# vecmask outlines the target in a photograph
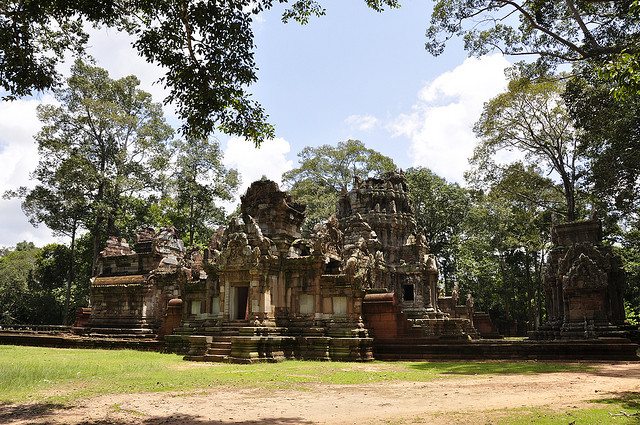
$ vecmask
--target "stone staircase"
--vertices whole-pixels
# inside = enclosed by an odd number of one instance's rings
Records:
[[[249,321],[232,321],[230,322],[224,322],[221,326],[219,335],[228,337],[235,336],[239,336],[241,333],[241,329],[251,326]]]
[[[203,355],[200,361],[211,362],[227,362],[231,353],[232,343],[230,336],[221,336],[217,337],[213,337],[211,342],[208,346],[207,352]]]

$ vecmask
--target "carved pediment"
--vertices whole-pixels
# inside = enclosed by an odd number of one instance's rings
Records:
[[[577,292],[602,290],[606,288],[608,284],[607,273],[594,261],[582,252],[573,263],[567,274],[563,278],[563,290],[566,292]]]

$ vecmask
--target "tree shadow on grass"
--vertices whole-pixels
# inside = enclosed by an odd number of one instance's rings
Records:
[[[604,399],[590,400],[594,403],[611,404],[619,405],[626,409],[632,410],[636,412],[640,412],[640,392],[617,392],[615,393],[611,393],[612,397]]]
[[[640,380],[640,363],[636,363],[637,367],[631,369],[627,368],[621,370],[621,369],[610,368],[605,366],[600,367],[596,367],[592,374],[594,375],[607,377],[620,378],[634,378]]]
[[[80,422],[80,425],[128,425],[133,423],[147,425],[240,425],[294,425],[298,424],[305,425],[312,425],[316,423],[299,417],[281,418],[264,418],[248,420],[212,420],[204,419],[198,416],[178,414],[174,414],[167,416],[156,416],[144,418],[139,418],[134,420],[105,419],[101,420]]]
[[[145,416],[127,419],[123,419],[115,417],[107,417],[103,419],[87,420],[78,423],[82,425],[129,425],[133,424],[154,425],[158,424],[165,425],[267,425],[293,425],[297,424],[308,425],[313,425],[313,422],[300,417],[279,417],[239,420],[231,418],[224,420],[211,420],[196,416],[176,413],[165,416]],[[0,403],[0,424],[9,424],[16,421],[22,421],[27,423],[42,424],[65,423],[65,416],[56,417],[70,407],[60,404],[29,404],[13,405]]]
[[[546,373],[569,372],[590,372],[594,370],[593,366],[575,363],[557,363],[530,361],[513,362],[492,361],[488,362],[427,362],[413,363],[408,365],[409,368],[422,371],[430,371],[437,374],[462,375],[512,374],[531,374]]]
[[[36,418],[43,418],[55,415],[57,410],[63,408],[64,406],[60,404],[48,403],[26,404],[17,405],[2,403],[0,403],[0,423],[4,424],[10,421],[25,420]]]

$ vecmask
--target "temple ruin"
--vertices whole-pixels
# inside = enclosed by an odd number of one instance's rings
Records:
[[[637,329],[625,323],[625,317],[623,297],[625,278],[621,260],[613,251],[612,247],[602,245],[602,227],[598,219],[571,223],[554,225],[551,234],[553,248],[548,255],[544,278],[544,286],[547,315],[547,322],[535,331],[529,333],[533,339],[571,339],[626,336],[637,333]]]
[[[624,275],[619,258],[602,241],[601,223],[595,220],[554,225],[544,280],[548,320],[525,341],[502,340],[488,314],[475,311],[472,294],[460,294],[457,284],[449,296],[438,292],[438,262],[429,252],[428,241],[417,226],[403,173],[394,171],[379,178],[356,179],[352,189],[339,195],[334,216],[316,225],[308,238],[301,234],[306,209],[270,180],[255,181],[241,198],[240,212],[214,233],[206,250],[186,249],[174,228],[140,228],[133,244],[113,236],[99,256],[97,275],[91,281],[91,308],[81,310],[75,331],[93,338],[145,339],[156,342],[160,339],[165,350],[184,354],[187,360],[247,362],[295,359],[367,361],[375,357],[387,359],[428,358],[580,358],[637,359],[639,331],[625,322],[623,305]]]
[[[132,248],[123,240],[111,238],[100,256],[98,272],[92,283],[91,294],[92,309],[86,332],[97,334],[163,335],[169,350],[187,353],[186,359],[198,360],[249,362],[288,358],[334,360],[371,360],[374,340],[393,340],[408,338],[437,341],[467,341],[479,337],[468,315],[444,312],[438,305],[438,270],[435,258],[429,254],[427,240],[417,227],[403,173],[390,173],[382,177],[355,181],[353,189],[340,195],[335,216],[315,226],[310,238],[303,238],[300,229],[305,217],[305,206],[297,203],[270,180],[255,181],[241,199],[240,214],[215,233],[204,253],[186,250],[174,229],[141,229]]]

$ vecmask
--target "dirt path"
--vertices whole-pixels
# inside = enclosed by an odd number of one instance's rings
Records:
[[[381,383],[353,386],[311,385],[302,390],[263,391],[255,389],[223,389],[194,393],[150,393],[103,396],[88,400],[72,408],[47,408],[37,405],[1,406],[0,422],[18,424],[169,424],[203,425],[226,424],[275,424],[413,424],[490,423],[499,413],[494,410],[528,407],[545,407],[560,409],[585,407],[590,400],[615,397],[630,391],[640,392],[640,363],[597,364],[595,371],[528,375],[494,375],[449,377],[428,382],[412,383]]]

